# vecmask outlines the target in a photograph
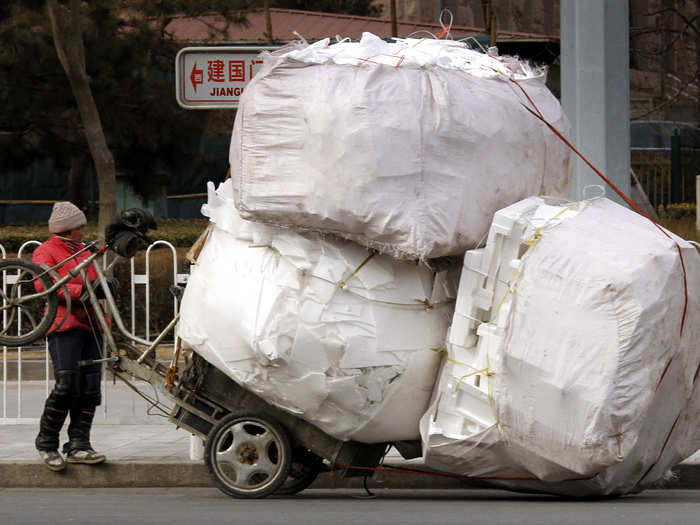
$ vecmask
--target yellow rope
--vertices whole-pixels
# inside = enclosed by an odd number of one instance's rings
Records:
[[[465,366],[473,370],[473,372],[466,374],[459,378],[458,382],[455,388],[455,392],[458,392],[464,379],[479,374],[485,375],[487,379],[487,395],[494,419],[500,431],[501,431],[501,425],[498,419],[494,401],[491,390],[491,384],[490,379],[494,374],[490,368],[490,361],[487,353],[486,355],[487,365],[485,369],[478,369],[466,363],[448,357],[446,345],[434,350],[442,358],[454,364]]]
[[[447,349],[445,344],[440,348],[435,350],[441,358],[454,364],[465,366],[475,371],[475,373],[484,372],[484,370],[479,370],[469,364],[458,361],[447,356]]]
[[[347,278],[339,282],[338,285],[341,289],[345,287],[348,281],[355,276],[364,265],[375,256],[377,252],[372,252]]]
[[[461,384],[463,380],[478,374],[483,374],[488,377],[492,375],[488,368],[489,367],[479,370],[475,370],[475,371],[464,375],[460,377],[457,384],[455,388],[455,392],[458,392],[460,388]]]

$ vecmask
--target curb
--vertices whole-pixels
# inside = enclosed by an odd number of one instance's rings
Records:
[[[214,487],[214,481],[203,462],[187,461],[164,462],[144,461],[116,461],[95,465],[68,464],[66,470],[59,472],[51,472],[39,461],[22,461],[2,460],[0,464],[0,488],[108,488],[153,487]],[[458,479],[405,474],[388,472],[377,472],[369,479],[369,484],[372,488],[411,489],[464,489],[470,486]],[[363,488],[363,477],[342,478],[332,473],[321,473],[310,488],[322,489]],[[404,464],[386,464],[387,467],[406,468]]]
[[[0,488],[125,488],[148,487],[215,487],[214,482],[203,461],[115,461],[97,465],[69,464],[63,472],[51,472],[39,461],[24,461],[0,460]],[[369,480],[369,488],[386,489],[460,489],[483,488],[483,484],[458,479],[389,472],[376,472]],[[700,490],[700,464],[681,464],[673,469],[674,477],[655,488],[681,490]],[[343,489],[352,488],[363,489],[363,477],[342,478],[332,473],[322,473],[310,488],[319,489]],[[385,464],[392,468],[411,468],[415,466],[398,462]]]
[[[194,487],[213,486],[211,477],[203,464],[192,462],[129,462],[125,461],[109,462],[97,465],[68,464],[65,470],[58,472],[49,471],[40,461],[0,461],[0,486],[7,488],[68,488],[89,487],[96,488],[139,487],[169,487],[190,486]]]

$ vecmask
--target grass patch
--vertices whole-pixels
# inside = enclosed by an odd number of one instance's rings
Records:
[[[660,205],[657,210],[660,218],[667,219],[680,219],[688,217],[689,218],[695,219],[697,213],[696,204],[694,203],[682,203],[678,204],[669,204],[665,206]]]
[[[692,203],[684,203],[682,204],[672,204],[665,206],[659,206],[658,210],[659,218],[659,223],[665,228],[685,239],[691,241],[700,242],[700,231],[697,226],[696,220],[697,214],[696,204]]]
[[[700,230],[697,229],[695,217],[686,216],[681,218],[660,218],[659,224],[684,239],[693,241],[700,242]]]

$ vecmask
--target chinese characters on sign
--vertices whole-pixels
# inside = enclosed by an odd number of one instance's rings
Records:
[[[275,50],[270,47],[239,48],[215,47],[203,48],[185,48],[179,52],[176,61],[177,100],[180,105],[187,108],[204,108],[208,109],[217,107],[226,108],[236,107],[247,84],[262,65],[263,61],[259,54],[263,50]]]

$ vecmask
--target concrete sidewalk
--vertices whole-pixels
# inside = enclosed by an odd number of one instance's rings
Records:
[[[214,486],[213,481],[202,460],[190,460],[190,434],[169,423],[151,424],[107,424],[98,422],[93,428],[93,445],[108,456],[108,462],[98,466],[70,465],[61,473],[50,472],[39,460],[33,445],[37,424],[0,425],[0,487],[81,487]],[[369,486],[379,488],[425,488],[446,489],[467,488],[468,484],[462,480],[439,477],[379,472],[370,479]],[[667,484],[667,488],[700,489],[700,453],[673,469],[679,478]],[[314,484],[313,488],[335,488],[362,487],[361,477],[344,480],[330,474],[322,474]],[[385,465],[398,468],[421,469],[421,460],[405,461],[395,452],[386,458]]]
[[[213,481],[202,460],[190,460],[191,435],[159,416],[150,415],[149,404],[118,381],[114,386],[111,382],[106,387],[107,409],[98,411],[92,433],[92,442],[97,450],[106,454],[108,461],[104,464],[95,466],[71,465],[61,473],[50,472],[39,460],[33,444],[38,429],[38,423],[7,424],[10,420],[0,420],[0,487],[123,487],[172,486],[214,486]],[[465,488],[469,486],[466,481],[444,477],[378,472],[369,480],[369,486],[379,488],[423,488],[446,489]],[[7,417],[18,417],[38,419],[45,396],[44,382],[26,382],[23,389],[21,414],[7,412]],[[700,452],[674,469],[678,478],[667,484],[668,488],[700,489]],[[362,478],[342,479],[329,473],[320,475],[313,488],[333,488],[362,487]],[[393,449],[385,460],[385,466],[420,470],[423,465],[420,460],[406,461]],[[8,406],[15,407],[16,398],[11,398]],[[62,442],[67,440],[64,426]]]
[[[51,472],[40,462],[33,444],[37,429],[37,424],[0,425],[0,487],[116,487],[215,486],[203,460],[190,460],[191,435],[169,423],[161,424],[98,424],[93,425],[92,441],[95,448],[107,455],[108,461],[100,466],[68,465],[65,471],[58,473]],[[388,473],[381,472],[373,477],[370,486],[385,488],[465,488],[464,482],[456,479]],[[345,480],[328,473],[319,476],[313,488],[335,488],[362,487],[362,478]],[[404,460],[393,450],[385,461],[386,466],[405,468],[420,468],[421,462]]]
[[[39,460],[33,443],[39,426],[38,421],[46,394],[46,384],[42,381],[25,381],[22,386],[21,404],[18,400],[16,383],[9,381],[6,412],[8,418],[34,419],[38,422],[15,424],[0,419],[0,487],[125,487],[148,486],[215,486],[203,460],[191,460],[191,435],[182,429],[178,429],[163,416],[149,414],[157,413],[148,403],[122,383],[108,381],[104,388],[105,405],[97,410],[91,438],[94,447],[107,455],[108,461],[104,464],[95,466],[71,465],[61,473],[50,472]],[[376,475],[373,486],[415,488],[461,488],[465,485],[459,480],[411,475],[381,474]],[[317,488],[330,488],[361,487],[361,478],[343,480],[330,474],[322,474],[313,486]],[[406,468],[416,468],[416,462],[407,462],[392,450],[385,463]],[[154,390],[147,383],[135,382],[147,394],[154,396]],[[66,425],[61,434],[61,443],[67,440]],[[161,398],[167,410],[169,403]]]

